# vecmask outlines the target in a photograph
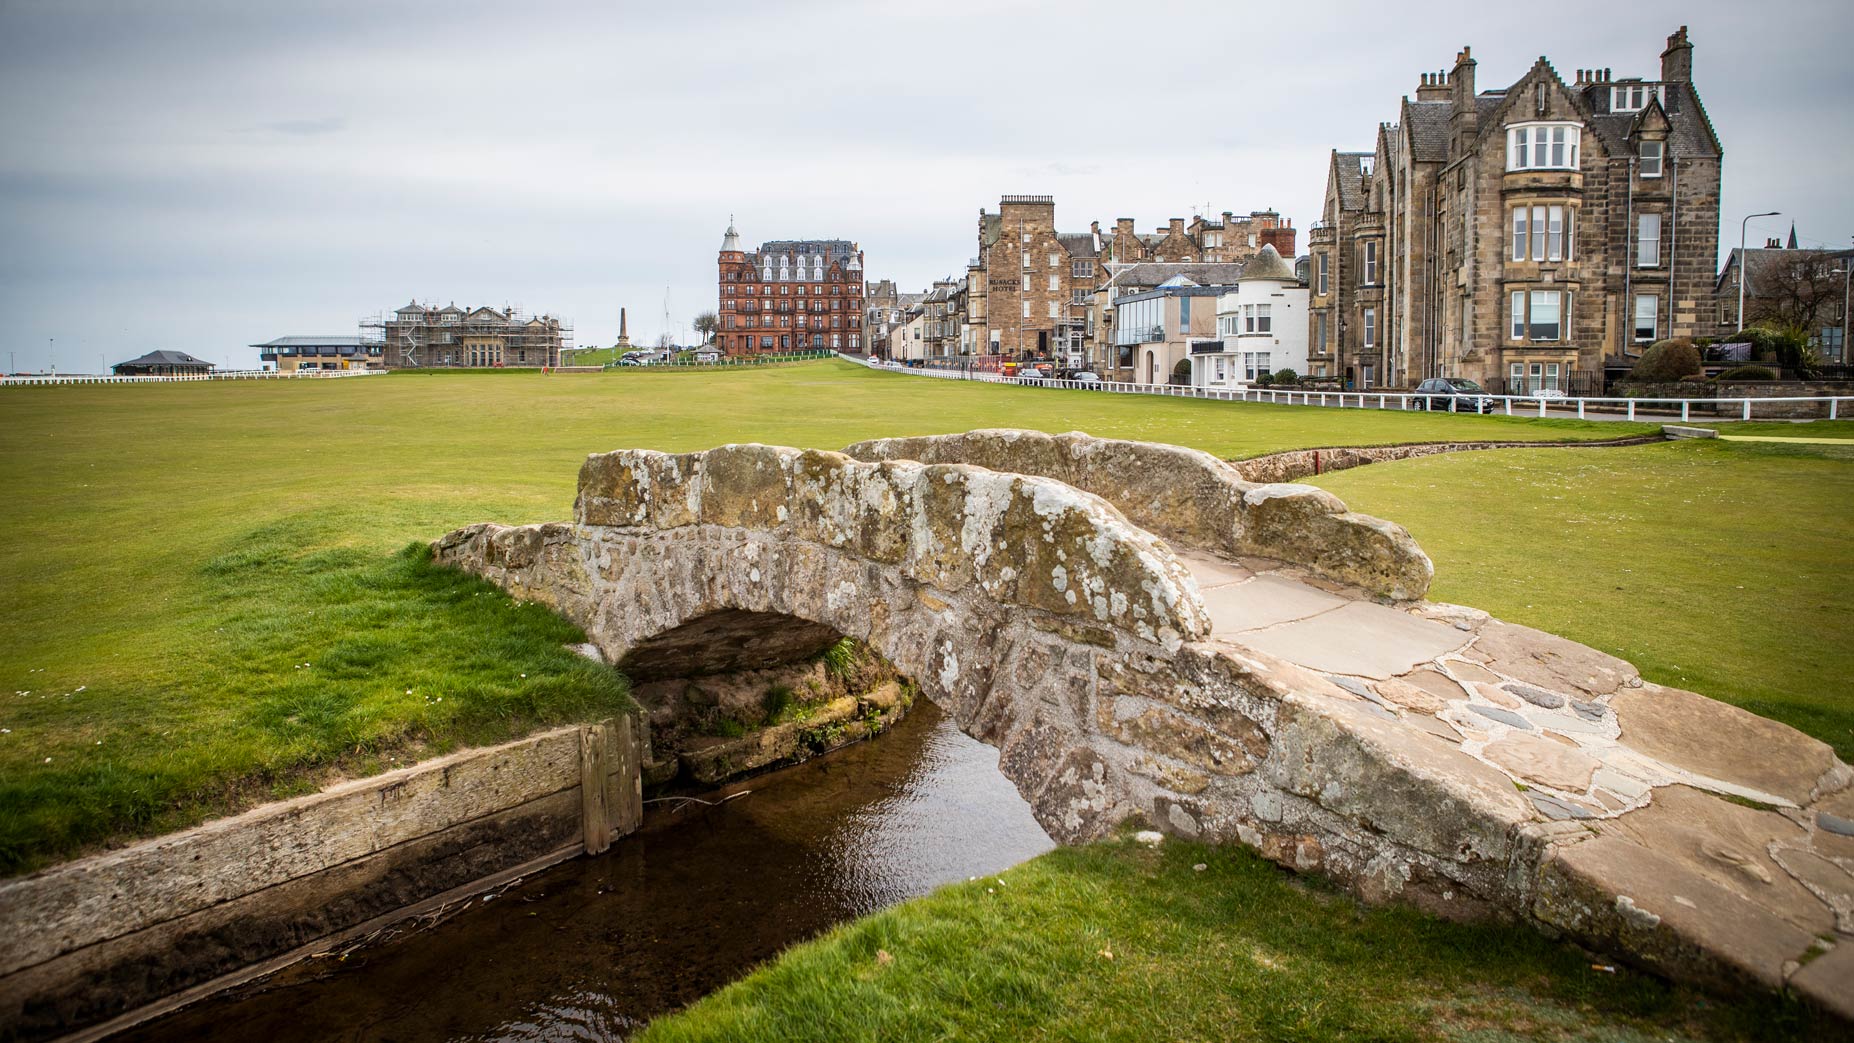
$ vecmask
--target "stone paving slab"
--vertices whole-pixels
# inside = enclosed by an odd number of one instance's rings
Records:
[[[1254,578],[1231,582],[1204,551],[1185,547],[1180,556],[1200,584],[1216,641],[1240,654],[1259,653],[1326,676],[1373,718],[1396,722],[1448,744],[1480,772],[1508,780],[1545,830],[1559,830],[1538,858],[1532,917],[1596,946],[1675,976],[1791,989],[1846,1018],[1854,1016],[1854,776],[1825,743],[1726,703],[1643,681],[1632,664],[1561,637],[1492,619],[1478,610],[1428,603],[1392,604],[1308,575],[1294,566],[1246,557],[1239,567]]]

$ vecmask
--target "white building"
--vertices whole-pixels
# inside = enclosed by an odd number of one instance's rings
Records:
[[[1244,265],[1235,287],[1220,296],[1217,308],[1217,343],[1197,342],[1191,347],[1192,385],[1206,387],[1231,387],[1252,383],[1262,374],[1288,369],[1304,377],[1308,371],[1308,287],[1270,244]]]

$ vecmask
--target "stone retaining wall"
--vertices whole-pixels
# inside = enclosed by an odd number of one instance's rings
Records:
[[[1640,382],[1623,381],[1615,384],[1614,393],[1620,397],[1689,399],[1692,403],[1691,410],[1696,415],[1736,419],[1742,416],[1743,404],[1738,402],[1714,403],[1715,399],[1753,399],[1840,396],[1854,395],[1854,386],[1846,382],[1782,381],[1718,382],[1714,381]],[[1774,402],[1752,405],[1752,419],[1804,419],[1823,418],[1828,415],[1827,402]],[[1641,408],[1678,411],[1679,404],[1658,402]],[[1847,411],[1847,403],[1843,403],[1841,413]]]
[[[560,728],[499,746],[465,751],[58,866],[0,884],[0,1024],[9,1040],[49,1039],[79,1030],[90,1039],[279,967],[344,937],[362,935],[433,902],[459,898],[634,831],[641,817],[640,751],[632,720],[623,718],[603,724]],[[589,795],[581,780],[601,780]]]
[[[1584,448],[1638,445],[1664,441],[1664,435],[1648,435],[1600,442],[1451,442],[1369,447],[1332,447],[1282,452],[1228,463],[1247,481],[1261,483],[1293,482],[1325,473],[1378,463],[1412,459],[1445,453],[1512,448]]]

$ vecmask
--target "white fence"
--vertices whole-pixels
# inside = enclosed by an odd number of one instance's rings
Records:
[[[1402,392],[1287,390],[1255,387],[1213,388],[1178,385],[1152,385],[1105,381],[1081,381],[1011,376],[979,370],[919,369],[883,365],[884,371],[944,379],[1161,396],[1339,408],[1419,410],[1444,397]],[[1707,399],[1661,398],[1475,395],[1493,403],[1491,410],[1509,416],[1574,415],[1581,419],[1592,413],[1635,420],[1639,411],[1663,418],[1677,413],[1684,422],[1696,414],[1707,419],[1754,419],[1753,404],[1812,403],[1825,405],[1827,419],[1837,419],[1840,407],[1854,405],[1854,395]],[[1449,397],[1446,412],[1474,412],[1471,408],[1456,409],[1456,400]],[[839,358],[867,366],[864,359],[839,353]]]
[[[156,376],[150,375],[127,376],[107,375],[0,375],[0,386],[99,384],[135,384],[201,381],[290,379],[324,379],[367,376],[384,373],[384,370],[277,371],[265,370],[242,370],[193,375]]]

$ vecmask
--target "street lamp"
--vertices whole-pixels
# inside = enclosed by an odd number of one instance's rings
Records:
[[[1737,328],[1742,331],[1744,327],[1743,319],[1745,287],[1748,269],[1745,247],[1746,230],[1750,219],[1771,216],[1780,216],[1780,212],[1768,212],[1748,215],[1741,222],[1741,244],[1739,254]]]
[[[1844,278],[1844,298],[1842,330],[1843,336],[1838,346],[1837,361],[1844,363],[1848,360],[1849,306],[1849,281],[1850,273],[1854,271],[1854,265],[1849,268],[1831,270],[1830,275],[1841,274]]]

